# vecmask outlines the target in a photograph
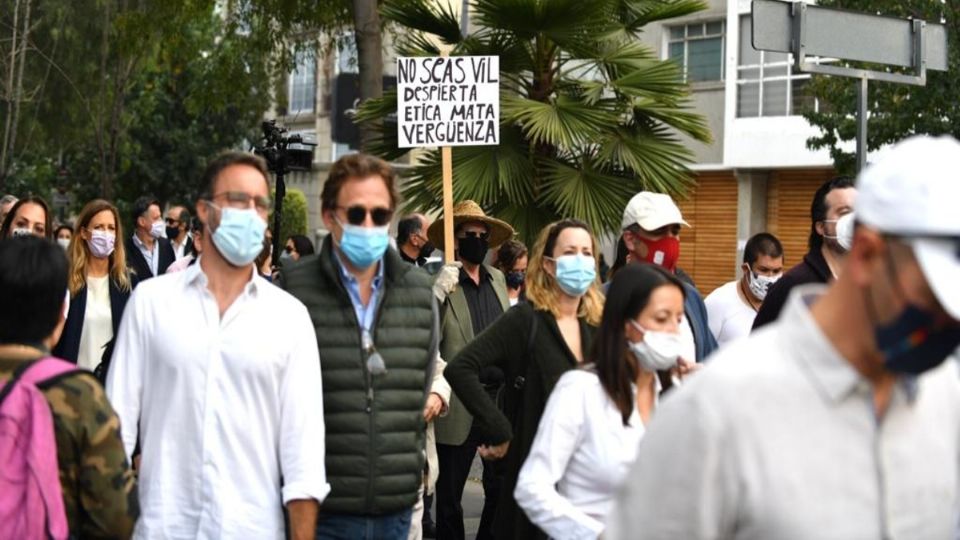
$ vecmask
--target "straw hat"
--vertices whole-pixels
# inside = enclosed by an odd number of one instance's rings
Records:
[[[493,249],[513,237],[515,230],[505,222],[495,218],[487,216],[478,204],[470,199],[455,204],[453,211],[455,229],[458,224],[465,222],[481,222],[489,226],[489,237],[488,241],[489,247]],[[440,250],[444,250],[444,216],[432,223],[428,230],[427,235],[430,241]]]

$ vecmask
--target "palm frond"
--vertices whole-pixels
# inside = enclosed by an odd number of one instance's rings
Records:
[[[597,233],[611,232],[618,229],[620,224],[620,216],[628,200],[638,191],[636,183],[620,176],[608,174],[598,169],[596,161],[589,156],[584,156],[575,162],[567,162],[556,160],[542,161],[541,166],[544,172],[544,181],[542,187],[542,199],[557,209],[558,215],[577,218],[591,224]]]
[[[704,10],[708,7],[707,3],[701,0],[618,0],[618,11],[625,29],[632,33],[639,32],[645,26],[651,23],[688,15]]]
[[[381,7],[381,13],[385,19],[419,31],[428,33],[439,37],[444,43],[452,45],[459,43],[462,38],[459,19],[450,3],[441,3],[424,0],[387,0]]]
[[[589,141],[599,133],[603,126],[616,124],[618,119],[611,111],[587,103],[571,96],[560,94],[550,104],[515,96],[501,95],[501,115],[506,122],[516,122],[523,130],[526,136],[534,143],[568,148]]]
[[[637,116],[642,116],[656,120],[672,127],[686,134],[699,141],[710,144],[713,140],[705,118],[686,107],[684,103],[680,103],[675,106],[666,105],[649,98],[636,98],[633,102],[633,113]]]

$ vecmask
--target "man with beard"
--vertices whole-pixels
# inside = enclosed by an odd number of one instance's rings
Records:
[[[811,229],[808,242],[809,250],[801,263],[793,267],[775,284],[771,286],[753,323],[753,331],[777,319],[786,302],[790,292],[795,286],[810,283],[826,283],[833,280],[839,275],[846,251],[839,241],[837,231],[837,224],[841,217],[852,212],[857,193],[853,179],[845,176],[839,176],[826,182],[816,191],[811,207]]]

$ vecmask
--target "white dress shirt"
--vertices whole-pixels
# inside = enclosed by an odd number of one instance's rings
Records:
[[[284,535],[282,504],[295,499],[323,500],[330,490],[325,474],[325,436],[319,355],[314,330],[305,307],[290,295],[254,274],[250,282],[221,318],[216,300],[208,289],[200,262],[184,271],[143,282],[133,292],[122,320],[106,386],[109,397],[120,418],[124,445],[129,457],[140,434],[142,457],[139,481],[141,516],[134,533],[135,538],[191,538],[282,539]]]
[[[520,471],[514,494],[516,501],[532,522],[554,539],[594,539],[603,532],[605,519],[614,502],[614,498],[636,456],[638,445],[645,430],[636,406],[631,414],[628,426],[624,426],[620,411],[606,393],[596,373],[590,370],[576,369],[562,375],[549,398],[529,454]],[[657,395],[659,391],[659,380],[654,377]]]
[[[649,427],[632,469],[610,517],[605,535],[607,539],[853,540],[954,538],[958,521],[960,454],[960,374],[953,359],[918,377],[903,377],[895,386],[886,412],[879,418],[875,412],[872,385],[840,355],[809,312],[808,304],[823,290],[821,285],[796,286],[779,321],[720,350],[699,374],[662,405]]]

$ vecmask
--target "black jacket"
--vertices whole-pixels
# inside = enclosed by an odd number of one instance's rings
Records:
[[[770,288],[757,314],[752,327],[753,331],[777,319],[789,296],[791,290],[796,286],[811,283],[827,283],[833,275],[819,247],[808,252],[804,257],[802,262],[792,268]]]
[[[567,346],[553,315],[548,312],[536,310],[529,302],[512,307],[465,347],[446,367],[444,375],[456,395],[479,424],[487,443],[496,444],[512,441],[502,463],[503,478],[493,526],[495,538],[531,539],[545,537],[530,522],[515,501],[513,494],[519,471],[529,452],[548,398],[560,376],[578,365],[576,358]],[[480,373],[492,365],[504,371],[506,383],[504,387],[503,411],[490,399],[480,380]],[[581,354],[584,359],[588,356],[596,328],[580,318]]]
[[[137,281],[143,281],[155,277],[151,271],[149,262],[146,260],[140,250],[134,242],[132,237],[128,237],[125,242],[127,265],[134,273],[137,277]],[[156,249],[159,249],[158,275],[165,273],[167,269],[175,260],[175,254],[171,243],[168,239],[160,238],[156,240]]]
[[[79,348],[86,310],[87,287],[83,286],[71,300],[69,311],[60,340],[52,351],[53,356],[61,358],[74,363],[78,361]],[[113,334],[116,336],[123,312],[130,295],[130,291],[122,291],[114,280],[109,279],[109,292]]]

